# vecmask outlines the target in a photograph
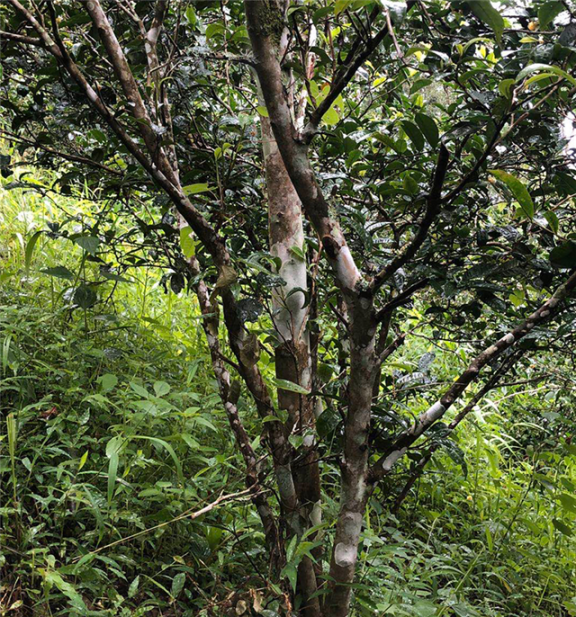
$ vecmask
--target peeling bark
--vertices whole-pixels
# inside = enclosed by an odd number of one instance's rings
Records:
[[[268,119],[261,116],[263,156],[267,191],[270,253],[279,260],[278,274],[285,283],[272,291],[273,320],[279,341],[275,351],[275,369],[277,378],[295,383],[309,390],[312,386],[310,339],[307,327],[308,310],[305,306],[308,287],[307,262],[302,257],[305,253],[302,204],[287,172]],[[316,428],[311,397],[286,390],[278,389],[278,408],[286,411],[288,416],[286,432],[305,436],[304,453],[294,452],[296,461],[292,466],[292,474],[297,497],[300,522],[299,534],[314,524],[314,514],[318,512],[321,500],[319,469],[314,437],[310,433]],[[298,566],[297,593],[301,596],[303,605],[301,611],[303,617],[317,617],[320,613],[319,597],[313,597],[318,590],[317,571],[311,559],[305,555]]]

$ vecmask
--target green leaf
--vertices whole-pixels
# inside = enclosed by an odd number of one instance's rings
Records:
[[[299,260],[304,261],[306,260],[306,256],[303,250],[298,246],[294,246],[290,248],[291,255],[292,254],[299,259]]]
[[[422,150],[424,146],[424,138],[420,130],[417,125],[409,121],[402,121],[401,125],[403,129],[412,142],[416,147],[417,150]]]
[[[107,486],[107,495],[108,505],[111,505],[114,493],[115,483],[116,483],[117,473],[119,462],[119,456],[117,452],[113,452],[109,457],[108,477]]]
[[[336,0],[335,4],[334,5],[334,15],[336,16],[343,12],[345,10],[352,4],[353,0]]]
[[[300,385],[287,380],[283,379],[274,378],[273,381],[277,388],[284,390],[293,392],[304,395],[310,394],[310,390],[307,389]]]
[[[205,32],[205,36],[207,41],[214,37],[215,35],[223,33],[226,30],[223,24],[219,22],[215,22],[207,26]]]
[[[102,391],[107,392],[113,389],[117,385],[118,381],[117,375],[112,374],[108,373],[103,375],[99,378],[100,386]]]
[[[562,12],[566,9],[562,3],[562,2],[555,0],[548,2],[544,3],[539,9],[538,13],[538,17],[540,28],[544,30],[548,25],[551,22]]]
[[[433,147],[437,147],[439,140],[439,133],[437,125],[433,118],[425,114],[421,113],[417,113],[415,116],[416,123],[424,135],[429,144]]]
[[[54,266],[56,267],[42,269],[41,272],[57,278],[60,278],[72,281],[74,277],[73,273],[64,266]]]
[[[576,513],[576,498],[566,493],[564,493],[558,498],[563,508],[569,512]]]
[[[158,438],[147,436],[137,435],[132,438],[137,439],[142,439],[150,441],[164,448],[168,453],[174,462],[180,482],[184,485],[184,478],[182,469],[180,461],[175,452],[170,444],[163,440]]]
[[[179,572],[181,573],[176,574],[172,582],[171,591],[171,595],[173,598],[177,598],[183,590],[185,584],[186,578],[186,574],[183,572]]]
[[[109,459],[115,454],[119,452],[125,442],[124,437],[120,436],[115,436],[110,439],[107,444],[106,449],[106,455]]]
[[[553,519],[552,523],[556,529],[565,535],[569,536],[572,535],[573,531],[571,527],[564,522],[558,519]]]
[[[98,237],[91,235],[82,235],[74,238],[74,242],[80,246],[84,250],[91,255],[95,255],[100,245],[100,241]]]
[[[84,466],[88,459],[89,453],[88,449],[82,456],[79,462],[78,471],[80,471]]]
[[[323,122],[327,125],[332,126],[336,125],[340,121],[340,117],[337,111],[334,107],[331,107],[322,117]]]
[[[572,240],[569,240],[554,248],[550,253],[549,258],[552,264],[558,267],[565,268],[571,268],[576,267],[576,242]]]
[[[516,81],[517,83],[532,73],[543,71],[549,76],[555,75],[564,79],[568,80],[571,84],[576,85],[576,79],[563,70],[558,67],[550,65],[536,63],[526,67],[517,74]]]
[[[27,273],[30,268],[31,263],[34,250],[37,243],[43,231],[36,231],[31,237],[26,246],[25,253],[25,267]]]
[[[559,220],[555,212],[551,211],[544,212],[544,217],[548,223],[551,230],[557,235],[559,228]]]
[[[88,309],[92,307],[96,302],[98,298],[96,292],[90,287],[88,285],[82,284],[75,290],[73,298],[73,302],[81,308],[84,309]]]
[[[197,22],[197,16],[193,6],[190,6],[186,9],[185,14],[187,19],[190,25],[195,26]]]
[[[139,395],[144,398],[149,398],[149,395],[150,396],[148,392],[145,388],[134,382],[130,382],[130,387]]]
[[[280,574],[281,578],[287,577],[294,592],[296,590],[297,578],[297,570],[294,564],[288,562]]]
[[[513,87],[516,82],[514,79],[504,79],[499,83],[498,88],[501,95],[508,99],[512,98],[513,91]]]
[[[374,132],[373,137],[393,150],[398,153],[401,153],[401,151],[398,147],[395,141],[389,136],[380,132]]]
[[[531,197],[526,187],[521,180],[509,173],[501,170],[489,170],[489,173],[505,184],[509,188],[513,195],[520,205],[522,211],[527,218],[532,219],[534,215],[534,205]]]
[[[500,43],[504,29],[504,21],[499,11],[493,6],[489,0],[469,0],[468,5],[477,18],[490,27],[494,32],[497,42]]]
[[[184,194],[188,196],[205,192],[211,191],[213,189],[206,183],[198,183],[183,187]]]
[[[71,604],[77,612],[84,615],[88,614],[88,609],[83,600],[82,597],[76,590],[72,584],[64,580],[58,572],[54,571],[50,571],[45,574],[45,582],[50,586],[54,585],[64,595],[69,599]]]
[[[257,109],[258,113],[263,117],[268,118],[269,116],[269,114],[266,106],[258,106]]]
[[[130,585],[128,591],[128,597],[130,598],[134,597],[137,592],[139,585],[140,580],[140,576],[136,576]]]
[[[158,381],[156,382],[155,382],[153,387],[156,394],[156,396],[161,397],[169,393],[169,392],[171,388],[169,384],[163,381]]]

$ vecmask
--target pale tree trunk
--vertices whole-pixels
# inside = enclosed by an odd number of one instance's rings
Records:
[[[372,395],[379,368],[379,363],[376,351],[376,337],[377,325],[372,304],[366,301],[369,306],[363,307],[361,300],[354,305],[354,310],[349,310],[350,372],[348,391],[348,409],[346,419],[344,443],[344,455],[341,466],[341,496],[330,568],[330,592],[327,596],[324,611],[325,617],[344,617],[348,615],[351,595],[351,585],[354,579],[360,536],[368,493],[367,488],[369,448],[368,441],[371,416]]]
[[[312,385],[312,373],[309,332],[307,327],[308,309],[306,305],[306,294],[308,287],[303,224],[302,207],[300,200],[288,175],[267,118],[261,117],[263,152],[269,214],[269,235],[270,253],[280,261],[277,273],[285,283],[272,291],[273,320],[279,341],[275,351],[276,378],[294,383],[310,390]],[[299,521],[289,532],[301,535],[309,526],[320,523],[320,487],[319,470],[313,434],[315,423],[311,397],[287,390],[278,389],[278,408],[287,412],[288,420],[286,426],[287,433],[303,436],[302,453],[292,468],[299,505]],[[306,617],[317,617],[320,613],[319,598],[310,598],[317,590],[316,570],[310,558],[304,557],[299,565],[297,590],[303,601],[302,614]]]

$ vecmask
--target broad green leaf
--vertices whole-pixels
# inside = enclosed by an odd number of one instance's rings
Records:
[[[113,436],[108,442],[106,448],[106,455],[109,459],[115,454],[119,452],[125,442],[124,437],[120,436]]]
[[[557,0],[553,0],[543,4],[538,11],[538,15],[539,25],[542,30],[546,29],[549,23],[551,23],[559,14],[565,10],[563,3]]]
[[[569,240],[554,248],[550,253],[549,259],[553,265],[563,268],[571,268],[576,267],[576,242],[572,240]]]
[[[138,394],[142,397],[145,398],[149,398],[150,395],[146,389],[135,382],[130,382],[130,387]]]
[[[417,113],[415,116],[416,123],[424,135],[429,144],[433,147],[437,147],[439,140],[439,132],[435,120],[431,117],[423,113]]]
[[[79,463],[78,471],[80,471],[84,466],[87,461],[89,455],[89,451],[87,450],[82,456]]]
[[[156,396],[161,397],[169,393],[171,388],[169,384],[163,381],[159,381],[155,382],[153,387],[156,394]]]
[[[182,251],[183,255],[188,259],[194,255],[197,242],[193,238],[192,234],[192,230],[189,226],[185,226],[180,229],[180,244]]]
[[[114,491],[117,475],[118,466],[119,462],[119,456],[116,450],[115,452],[111,453],[109,457],[108,477],[107,486],[107,497],[108,505],[111,505],[113,499]]]
[[[291,255],[292,254],[299,259],[299,260],[304,261],[306,260],[306,256],[303,250],[298,246],[294,246],[290,248]]]
[[[572,535],[573,531],[571,527],[567,524],[561,520],[557,519],[553,519],[552,523],[553,523],[554,527],[563,534],[568,536]]]
[[[500,43],[504,29],[504,20],[500,13],[492,4],[489,0],[469,0],[468,5],[472,11],[480,20],[491,28],[494,32],[496,40]]]
[[[380,132],[375,132],[372,136],[379,141],[384,144],[398,153],[401,153],[401,151],[398,147],[394,139],[387,135]]]
[[[269,117],[269,114],[266,106],[265,106],[262,105],[257,107],[257,110],[260,116],[267,118]]]
[[[557,235],[559,228],[559,220],[555,212],[551,211],[544,212],[544,217],[548,223],[551,230]]]
[[[300,385],[287,380],[275,378],[274,377],[273,381],[276,386],[280,389],[297,393],[304,395],[310,394],[310,390],[307,389]]]
[[[64,266],[54,266],[56,267],[46,268],[41,270],[42,273],[58,278],[60,278],[72,281],[74,277],[73,273]]]
[[[512,98],[514,84],[516,83],[514,79],[503,79],[498,86],[499,91],[507,100]]]
[[[502,170],[489,170],[489,173],[505,184],[510,190],[515,198],[518,202],[522,211],[527,218],[532,219],[534,215],[534,204],[529,192],[523,182],[513,175]]]
[[[576,513],[576,498],[566,493],[564,493],[558,498],[563,508],[569,512]]]
[[[331,126],[338,124],[340,118],[338,113],[334,107],[332,107],[323,115],[322,119],[325,124]]]
[[[336,1],[334,5],[334,15],[336,16],[343,12],[345,10],[352,4],[353,0],[336,0]]]
[[[105,392],[112,390],[116,386],[118,382],[118,377],[113,374],[109,373],[102,375],[99,379],[101,389]]]
[[[187,19],[190,25],[195,26],[197,22],[197,16],[193,6],[190,6],[186,9],[185,14]]]
[[[45,575],[45,581],[50,586],[55,586],[64,595],[70,600],[70,602],[74,609],[82,615],[88,614],[88,609],[81,596],[71,583],[65,581],[59,573],[55,571],[48,571]]]
[[[81,235],[74,238],[74,242],[80,246],[84,250],[91,255],[95,255],[97,252],[100,245],[100,241],[98,237],[91,235]]]
[[[409,121],[402,121],[401,125],[403,129],[414,145],[418,151],[424,149],[424,138],[420,130],[417,125]]]
[[[294,564],[288,562],[280,574],[281,578],[287,577],[294,592],[296,590],[297,578],[297,570]]]
[[[135,596],[138,590],[140,580],[140,576],[138,574],[131,583],[128,589],[128,597],[131,598]]]
[[[207,192],[213,189],[206,183],[198,183],[183,187],[184,194],[188,196],[202,193]]]
[[[84,309],[88,309],[95,305],[97,301],[98,297],[95,291],[88,285],[82,284],[75,291],[73,297],[73,302],[81,308]]]
[[[173,579],[171,589],[171,595],[173,598],[177,598],[183,590],[185,584],[186,578],[186,574],[183,572],[178,572]]]
[[[516,78],[516,82],[522,81],[524,78],[533,73],[541,71],[551,75],[555,75],[564,79],[568,80],[571,84],[576,85],[576,79],[563,70],[558,67],[550,65],[535,63],[526,67],[519,72]]]
[[[209,24],[206,28],[205,32],[205,36],[207,41],[215,36],[224,32],[225,28],[223,24],[219,22],[214,22],[216,23]]]

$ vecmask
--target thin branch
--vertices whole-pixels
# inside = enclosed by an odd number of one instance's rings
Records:
[[[396,308],[410,302],[415,292],[425,287],[428,283],[428,279],[426,278],[415,283],[400,293],[383,306],[378,312],[376,316],[376,321],[379,323],[391,312]]]
[[[66,153],[41,144],[36,141],[19,136],[0,128],[0,134],[13,141],[26,144],[69,161],[76,162],[99,169],[118,176],[122,176],[123,172],[109,167],[86,157],[70,153]]]
[[[415,235],[411,242],[386,266],[374,277],[371,286],[374,293],[415,255],[424,242],[428,234],[429,229],[440,211],[440,208],[443,201],[441,194],[450,157],[447,149],[442,143],[440,150],[432,182],[432,186],[427,199],[427,205],[426,210]]]
[[[342,92],[354,77],[358,70],[378,47],[389,33],[388,24],[386,24],[373,38],[369,38],[362,48],[362,39],[359,35],[354,42],[344,64],[338,69],[330,87],[329,92],[326,97],[313,112],[309,121],[301,133],[301,138],[308,144],[314,136],[316,134],[322,118]],[[371,24],[379,12],[379,9],[375,8],[369,20]]]
[[[522,349],[520,352],[512,355],[504,360],[482,388],[477,392],[469,402],[454,418],[447,426],[447,433],[443,436],[445,437],[452,433],[474,408],[483,397],[490,391],[494,389],[504,387],[510,384],[498,384],[498,382],[514,365],[523,354]],[[423,473],[426,466],[431,459],[434,453],[439,449],[442,444],[439,440],[432,443],[432,444],[419,460],[406,484],[396,499],[392,508],[392,512],[397,512],[400,506],[407,496],[412,487],[418,479]]]
[[[78,561],[86,558],[90,555],[95,555],[115,546],[120,545],[147,534],[158,529],[162,528],[184,519],[193,520],[202,516],[208,513],[224,503],[234,500],[249,497],[250,493],[252,489],[249,488],[239,492],[226,495],[222,495],[212,502],[197,511],[190,510],[186,511],[171,519],[158,524],[150,528],[142,530],[131,535],[120,539],[92,551],[73,560]]]
[[[19,43],[41,47],[44,47],[44,43],[41,39],[4,31],[0,31],[0,45],[3,41],[3,39]]]

